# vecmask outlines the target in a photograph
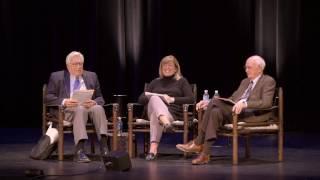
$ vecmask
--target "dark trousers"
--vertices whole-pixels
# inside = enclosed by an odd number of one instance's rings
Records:
[[[215,99],[213,99],[208,105],[208,106],[204,113],[201,126],[198,128],[200,128],[200,132],[197,138],[195,143],[198,144],[204,144],[209,141],[213,141],[218,138],[217,137],[217,132],[219,128],[220,127],[224,124],[226,123],[230,123],[232,119],[232,109],[233,105],[223,101]]]

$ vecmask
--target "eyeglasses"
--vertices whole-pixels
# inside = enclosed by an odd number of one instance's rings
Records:
[[[70,63],[70,65],[75,66],[83,66],[83,63],[79,62],[77,63]]]

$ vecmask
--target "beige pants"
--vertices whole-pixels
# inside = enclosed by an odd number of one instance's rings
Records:
[[[97,136],[100,141],[101,135],[102,134],[107,134],[107,120],[106,115],[104,109],[101,105],[95,105],[88,109],[82,106],[79,106],[75,108],[67,108],[65,111],[65,120],[73,123],[73,129],[74,141],[76,145],[80,139],[88,139],[88,136],[86,130],[86,125],[88,120],[88,116],[93,121],[97,135]]]
[[[173,121],[173,118],[168,109],[168,108],[164,102],[157,96],[151,96],[148,103],[148,115],[150,122],[150,142],[157,142],[159,143],[164,129],[162,125],[160,125],[159,118],[162,115],[169,117],[170,121]]]

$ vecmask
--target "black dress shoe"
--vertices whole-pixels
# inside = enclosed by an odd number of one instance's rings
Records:
[[[105,157],[106,156],[109,154],[109,148],[105,146],[101,145],[100,148],[100,150],[101,156]]]
[[[80,149],[79,151],[78,149],[74,156],[74,161],[82,163],[87,163],[91,161],[88,157],[84,152],[84,150]]]
[[[151,161],[156,159],[157,158],[157,154],[152,153],[148,153],[145,158],[147,161]]]
[[[175,129],[171,123],[169,124],[165,124],[164,127],[164,132],[169,133],[174,133],[175,131]]]

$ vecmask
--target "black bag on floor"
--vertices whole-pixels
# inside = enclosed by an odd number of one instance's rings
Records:
[[[41,160],[47,159],[57,147],[57,143],[50,144],[50,137],[47,135],[43,135],[39,140],[36,145],[32,148],[30,155],[30,156],[32,159]]]
[[[48,123],[49,127],[46,132],[46,134],[41,137],[37,143],[32,149],[30,155],[31,158],[33,159],[40,160],[47,159],[57,147],[58,135],[58,131],[57,129],[52,127],[52,122],[50,122]]]
[[[129,171],[132,167],[130,158],[128,153],[123,151],[111,151],[107,156],[103,156],[102,159],[105,166],[106,170],[123,171]]]

